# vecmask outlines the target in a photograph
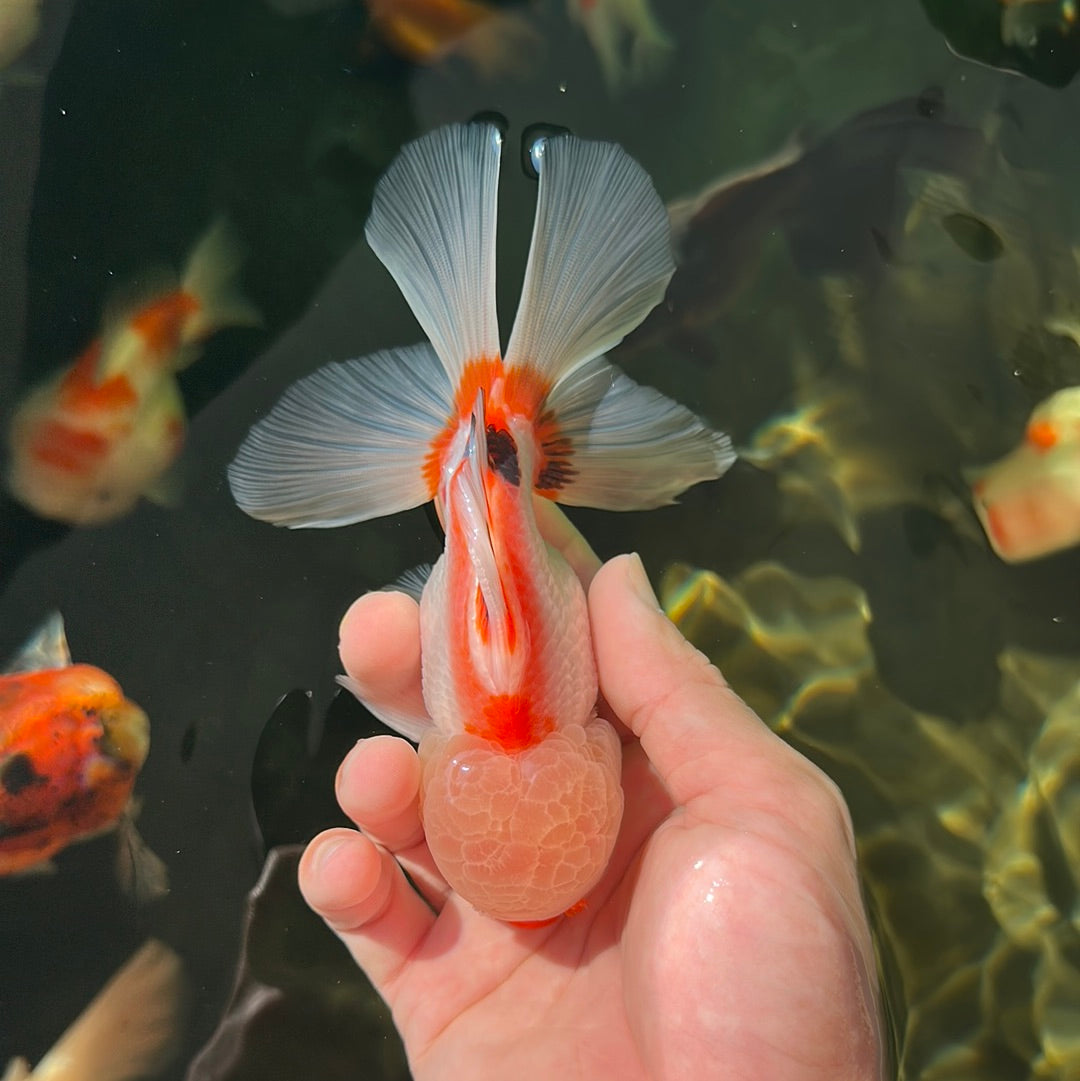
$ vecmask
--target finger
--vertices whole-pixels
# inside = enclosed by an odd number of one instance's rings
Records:
[[[383,997],[393,1006],[392,985],[408,958],[433,927],[436,916],[411,887],[393,857],[361,834],[340,828],[320,833],[306,848],[299,865],[299,887],[308,904],[333,929]]]
[[[373,711],[419,718],[427,716],[421,691],[419,607],[411,597],[397,592],[373,592],[360,597],[346,612],[339,627],[339,654],[346,671],[353,681],[358,694]]]
[[[683,637],[659,607],[639,558],[632,555],[614,558],[597,573],[588,596],[601,691],[613,710],[634,732],[677,804],[684,804],[718,789],[743,788],[751,782],[755,764],[774,770],[778,761],[800,758],[774,735],[730,688],[715,667]]]
[[[535,496],[533,502],[535,515],[540,533],[547,544],[559,551],[580,579],[584,588],[588,587],[601,564],[599,559],[583,536],[555,503],[543,497]]]
[[[336,779],[336,793],[340,807],[371,840],[392,854],[412,879],[430,905],[440,911],[450,888],[434,863],[424,836],[419,809],[420,764],[415,749],[404,740],[389,736],[376,736],[359,742],[344,759]]]

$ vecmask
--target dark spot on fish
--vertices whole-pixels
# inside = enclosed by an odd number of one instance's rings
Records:
[[[571,133],[569,128],[550,123],[535,123],[526,128],[522,134],[521,145],[521,161],[522,169],[529,178],[535,180],[539,179],[539,174],[535,152],[537,144],[542,140],[552,138],[556,136]]]
[[[954,212],[942,217],[942,224],[947,234],[962,251],[978,262],[992,262],[1003,254],[1005,246],[1001,237],[988,223],[973,215],[962,212]]]
[[[471,124],[490,124],[496,127],[502,137],[505,138],[509,129],[509,122],[505,115],[495,110],[481,110],[473,115],[468,122]]]
[[[193,723],[188,725],[183,734],[180,745],[180,755],[181,761],[185,763],[189,762],[193,754],[196,744],[197,731],[195,723]]]
[[[934,85],[923,90],[916,100],[916,109],[919,115],[927,119],[936,119],[944,109],[944,89],[940,86]]]
[[[488,466],[514,486],[520,485],[520,469],[515,441],[507,430],[488,425],[486,431]]]
[[[48,778],[37,773],[30,756],[24,753],[17,753],[6,760],[0,767],[0,786],[8,795],[15,796],[30,787],[47,783]]]
[[[563,488],[576,476],[577,471],[572,464],[573,446],[568,438],[560,436],[545,441],[542,445],[544,463],[537,478],[536,487],[542,491],[554,490]]]

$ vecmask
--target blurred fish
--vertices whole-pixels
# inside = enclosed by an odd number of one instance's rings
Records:
[[[0,0],[0,71],[6,69],[20,57],[37,37],[40,26],[40,14],[41,0]]]
[[[893,260],[891,237],[897,230],[900,170],[915,169],[951,174],[968,172],[980,159],[986,142],[980,131],[944,120],[944,104],[939,92],[930,89],[918,98],[908,98],[861,112],[810,146],[799,136],[762,162],[709,183],[699,194],[668,204],[679,264],[664,301],[622,348],[638,346],[713,322],[752,273],[767,236],[781,230],[797,267],[804,274],[869,273]]]
[[[257,325],[259,314],[238,292],[234,280],[239,261],[237,244],[226,224],[218,220],[193,248],[180,282],[156,277],[133,294],[117,299],[105,317],[101,333],[71,366],[30,393],[14,412],[8,435],[10,454],[6,482],[15,497],[42,516],[81,525],[101,523],[124,514],[145,494],[168,502],[169,493],[162,476],[180,452],[186,428],[184,406],[174,374],[197,358],[201,342],[225,326]]]
[[[1080,386],[1058,391],[1035,408],[1027,424],[1023,441],[1009,454],[986,469],[973,483],[974,505],[995,553],[1008,562],[1020,562],[1045,556],[1080,543]]]
[[[613,91],[647,78],[660,69],[675,46],[656,20],[647,0],[567,0],[570,17],[582,27],[597,57],[607,85]]]
[[[72,664],[61,615],[52,612],[0,676],[0,875],[48,869],[50,858],[69,845],[117,827],[119,834],[118,870],[122,884],[141,901],[165,894],[168,890],[165,866],[146,846],[134,829],[133,785],[149,751],[149,723],[145,712],[124,696],[119,684],[102,670],[85,664]]]
[[[413,63],[424,65],[436,64],[453,55],[461,56],[484,77],[492,78],[512,73],[521,68],[540,47],[540,35],[521,15],[478,0],[366,0],[372,25],[383,40],[394,52]]]
[[[32,1071],[24,1058],[11,1059],[1,1081],[129,1081],[158,1073],[167,1064],[174,1051],[179,1021],[182,978],[180,958],[167,946],[151,938],[114,975]]]
[[[1050,32],[1057,35],[1063,35],[1076,26],[1078,21],[1078,10],[1076,0],[998,0],[1002,7],[1000,28],[1002,42],[1008,46],[1013,46],[1029,52],[1038,45],[1040,35]]]

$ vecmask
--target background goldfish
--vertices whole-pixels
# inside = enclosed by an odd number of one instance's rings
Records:
[[[662,506],[695,482],[718,477],[734,460],[729,441],[681,406],[620,374],[603,356],[659,302],[674,269],[667,214],[647,175],[620,147],[561,135],[540,140],[530,149],[541,186],[520,308],[503,359],[495,306],[495,222],[502,135],[489,123],[441,128],[406,146],[377,187],[366,238],[402,289],[431,343],[328,366],[298,383],[249,435],[229,471],[230,485],[243,510],[279,524],[331,526],[391,513],[437,498],[446,522],[446,546],[420,598],[425,716],[379,715],[390,726],[421,743],[423,820],[430,851],[450,885],[482,912],[514,923],[550,919],[573,907],[600,879],[614,844],[622,813],[620,744],[609,724],[595,715],[597,685],[584,592],[573,570],[541,537],[533,507],[534,493],[567,503],[618,510]]]
[[[69,368],[30,392],[11,418],[7,482],[14,496],[42,516],[81,525],[104,522],[127,512],[143,494],[164,496],[161,478],[180,452],[186,428],[185,409],[174,374],[198,357],[200,343],[225,326],[257,325],[260,318],[254,309],[237,291],[234,279],[239,263],[238,246],[225,222],[215,222],[192,250],[180,283],[158,280],[117,301],[106,316],[101,333]]]
[[[53,612],[0,676],[0,876],[47,866],[50,858],[68,845],[122,825],[123,881],[143,898],[166,892],[164,867],[138,838],[131,823],[132,787],[149,751],[149,722],[145,713],[125,696],[115,680],[97,667],[71,663],[61,616]]]

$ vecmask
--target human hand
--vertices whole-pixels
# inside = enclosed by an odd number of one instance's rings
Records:
[[[581,913],[526,931],[482,916],[447,888],[426,847],[418,810],[419,762],[411,744],[391,736],[363,740],[346,756],[337,778],[338,802],[364,833],[334,828],[313,839],[300,864],[300,886],[307,900],[335,931],[390,1006],[417,1081],[692,1079],[712,1077],[744,1081],[867,1081],[882,1075],[875,960],[859,891],[850,818],[838,790],[820,771],[768,730],[661,612],[637,556],[619,556],[601,568],[577,533],[554,508],[541,517],[541,530],[568,558],[586,585],[604,712],[624,725],[623,785],[627,802],[621,832],[608,869]],[[340,627],[342,664],[372,702],[421,711],[419,608],[402,593],[372,593],[355,602]]]

